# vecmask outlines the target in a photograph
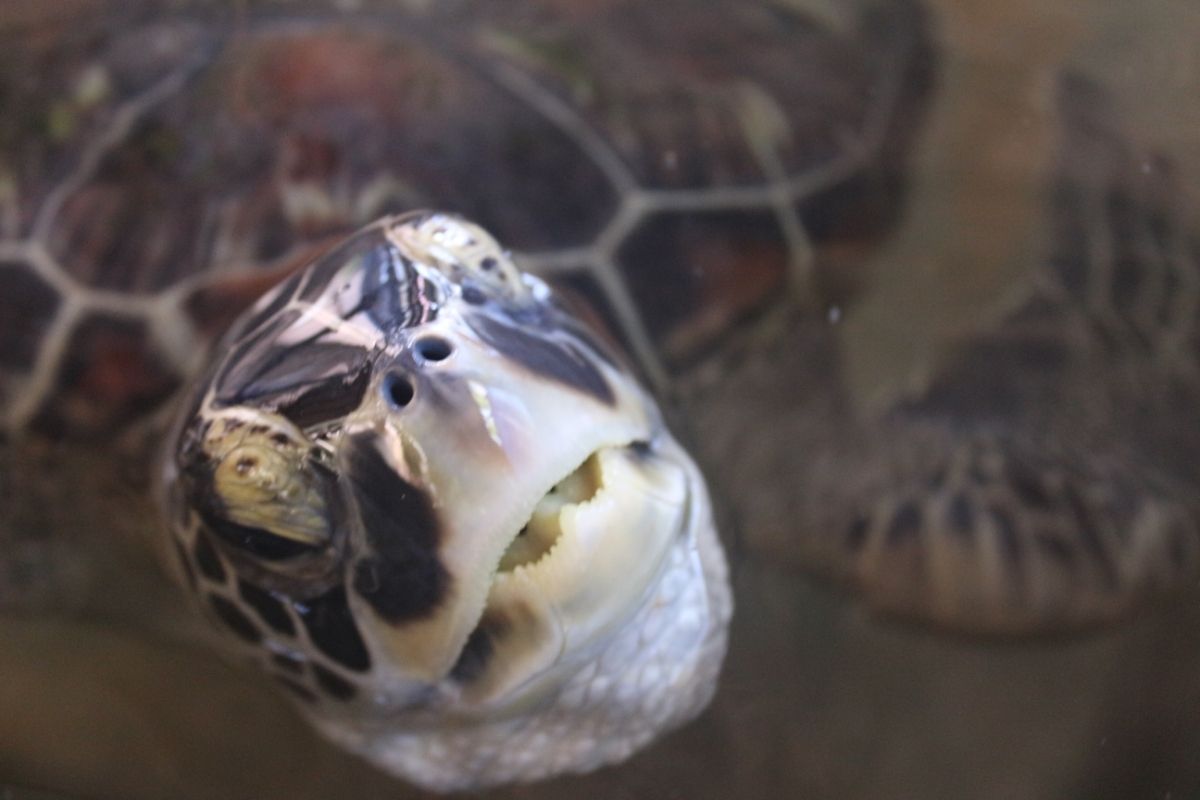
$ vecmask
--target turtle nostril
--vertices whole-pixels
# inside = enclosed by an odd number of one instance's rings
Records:
[[[400,408],[404,407],[412,401],[415,391],[412,383],[406,376],[399,374],[391,374],[386,377],[383,386],[386,398],[393,407]]]
[[[415,345],[416,352],[425,362],[438,362],[444,360],[450,356],[453,350],[451,344],[444,339],[434,336],[429,336],[418,340]]]

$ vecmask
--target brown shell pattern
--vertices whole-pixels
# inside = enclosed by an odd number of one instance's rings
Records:
[[[49,14],[14,28],[0,66],[0,94],[19,109],[0,130],[0,185],[5,206],[0,233],[0,404],[5,428],[71,437],[105,436],[160,404],[197,364],[196,353],[266,286],[337,236],[386,213],[426,207],[455,211],[477,221],[520,254],[523,265],[584,293],[619,332],[659,386],[717,346],[730,326],[782,299],[811,300],[817,281],[816,252],[843,239],[865,244],[886,230],[898,199],[904,146],[921,102],[926,66],[920,16],[906,2],[839,33],[772,2],[727,7],[674,1],[666,3],[529,4],[514,15],[489,4],[453,3],[407,13],[391,4],[368,3],[353,15],[256,5],[243,14],[203,2],[166,16],[149,5],[118,15],[99,2],[66,19]]]

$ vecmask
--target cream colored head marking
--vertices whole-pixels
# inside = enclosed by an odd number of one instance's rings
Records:
[[[711,696],[723,654],[731,601],[703,479],[666,429],[652,400],[585,329],[560,309],[543,283],[519,272],[487,232],[454,216],[424,213],[384,220],[356,235],[264,300],[233,332],[198,399],[180,421],[165,473],[174,532],[205,605],[304,705],[316,725],[335,740],[406,778],[437,789],[465,788],[584,770],[623,758],[661,732],[694,716]]]

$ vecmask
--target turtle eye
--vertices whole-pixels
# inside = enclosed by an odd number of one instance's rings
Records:
[[[314,455],[314,449],[300,433],[282,419],[271,415],[234,411],[208,425],[198,452],[191,457],[192,504],[216,537],[242,551],[266,560],[279,560],[324,550],[333,539],[330,507],[333,477]]]

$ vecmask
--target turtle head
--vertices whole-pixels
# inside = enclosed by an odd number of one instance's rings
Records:
[[[520,272],[486,231],[452,215],[421,213],[384,220],[358,233],[262,300],[234,329],[176,428],[165,472],[172,525],[182,562],[213,616],[296,695],[325,734],[397,773],[434,788],[461,788],[583,770],[623,758],[657,733],[691,718],[710,698],[724,649],[730,599],[705,487],[693,462],[668,433],[651,398],[598,340],[559,307],[545,284]]]

